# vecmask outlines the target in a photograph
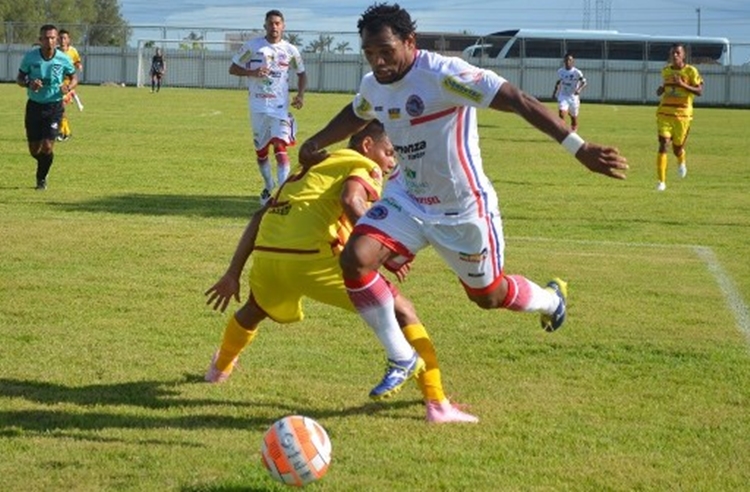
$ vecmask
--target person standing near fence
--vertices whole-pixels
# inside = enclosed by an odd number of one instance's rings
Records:
[[[266,13],[264,22],[265,36],[252,39],[244,43],[234,56],[228,72],[233,75],[247,77],[250,117],[257,163],[264,182],[264,188],[260,195],[260,203],[265,204],[270,198],[275,185],[270,162],[269,151],[273,146],[277,167],[277,184],[283,183],[289,174],[290,162],[286,148],[295,144],[296,127],[294,118],[289,111],[289,71],[294,70],[297,75],[297,94],[291,101],[291,106],[300,110],[303,106],[307,80],[303,60],[297,47],[283,39],[285,23],[283,14],[278,10],[271,10]]]
[[[151,93],[159,92],[162,84],[162,80],[167,68],[161,48],[156,48],[151,61],[150,71],[151,85]]]
[[[62,28],[59,32],[60,42],[60,48],[71,60],[78,73],[83,71],[83,66],[81,57],[77,49],[71,45],[70,32]],[[67,141],[72,135],[69,120],[67,113],[66,108],[76,95],[76,91],[70,91],[63,99],[63,114],[60,129],[60,133],[57,138],[58,141]]]
[[[63,98],[77,87],[78,81],[75,67],[69,57],[58,49],[58,29],[53,25],[47,24],[40,27],[39,46],[26,53],[21,62],[16,81],[19,86],[26,88],[28,99],[25,111],[25,124],[29,153],[37,161],[36,182],[36,190],[45,190],[47,186],[47,177],[54,160],[54,146],[63,114]]]
[[[570,120],[570,127],[572,132],[577,132],[578,126],[578,118],[580,107],[580,94],[586,86],[587,82],[580,70],[574,66],[574,56],[570,53],[566,53],[564,57],[564,67],[559,68],[557,72],[558,78],[554,88],[552,97],[558,101],[558,116],[564,121],[569,114]]]
[[[678,175],[683,179],[687,174],[685,146],[693,116],[693,99],[697,96],[701,96],[703,89],[703,80],[698,70],[693,66],[686,63],[685,58],[686,54],[684,44],[677,43],[670,48],[670,63],[663,68],[661,74],[663,83],[657,88],[656,95],[661,97],[657,112],[658,149],[657,162],[657,191],[664,191],[666,187],[667,148],[671,141],[672,150],[678,161]]]

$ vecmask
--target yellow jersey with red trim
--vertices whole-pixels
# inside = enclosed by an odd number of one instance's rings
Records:
[[[67,55],[70,59],[77,71],[79,66],[82,62],[80,55],[77,49],[72,46],[68,46],[67,50],[60,49],[60,51]],[[66,77],[65,81],[68,82],[72,77]]]
[[[383,186],[383,176],[380,167],[373,161],[350,149],[334,151],[325,161],[306,170],[300,168],[290,175],[274,197],[260,224],[252,256],[278,258],[302,261],[336,256],[341,252],[352,230],[352,225],[344,214],[341,198],[345,183],[354,178],[366,189],[368,202],[379,199]]]
[[[674,77],[679,76],[682,81],[691,86],[698,86],[702,84],[703,80],[699,72],[694,66],[686,64],[680,69],[673,68],[671,64],[664,67],[661,73],[664,90],[657,111],[657,116],[662,116],[673,117],[679,119],[688,119],[692,118],[693,112],[693,101],[696,95],[674,83]]]

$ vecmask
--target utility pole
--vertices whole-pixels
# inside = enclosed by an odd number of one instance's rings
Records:
[[[700,36],[701,34],[701,9],[699,6],[697,9],[696,7],[697,19],[697,35]]]

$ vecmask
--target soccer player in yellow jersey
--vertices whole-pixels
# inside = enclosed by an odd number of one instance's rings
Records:
[[[64,29],[59,30],[60,40],[60,48],[71,60],[78,73],[83,70],[82,61],[78,50],[70,44],[70,33]],[[60,141],[67,141],[71,136],[71,132],[69,120],[67,115],[67,111],[64,111],[61,123],[60,130],[57,140]],[[74,91],[69,92],[63,100],[64,107],[70,103],[75,95]]]
[[[678,173],[681,178],[685,177],[687,173],[685,147],[693,115],[693,100],[695,96],[701,96],[703,89],[703,80],[698,70],[685,62],[685,49],[683,44],[676,44],[671,47],[670,54],[670,64],[662,68],[662,84],[658,87],[656,94],[661,97],[657,112],[657,121],[659,146],[657,160],[657,191],[664,191],[666,187],[667,148],[671,140],[673,154],[678,158]]]
[[[232,298],[239,301],[241,273],[251,253],[254,259],[249,274],[250,292],[248,300],[228,321],[220,348],[215,354],[205,378],[209,382],[223,382],[229,377],[240,353],[256,338],[260,321],[270,318],[279,323],[293,323],[303,319],[302,299],[306,297],[356,313],[347,293],[338,259],[354,223],[366,212],[371,202],[380,198],[384,177],[395,165],[393,146],[379,121],[375,120],[349,140],[349,148],[334,152],[322,163],[308,170],[299,169],[290,175],[264,208],[255,213],[242,236],[227,270],[217,283],[206,291],[207,303],[223,313]],[[404,336],[395,342],[380,340],[389,355],[389,363],[384,381],[398,380],[396,385],[387,384],[387,391],[379,391],[383,383],[370,393],[371,398],[379,400],[397,393],[408,379],[415,376],[425,399],[428,423],[477,422],[477,418],[459,409],[446,398],[434,347],[412,304],[391,283],[389,287],[395,298],[394,308]],[[397,349],[406,350],[414,360],[407,370],[394,363],[391,353]],[[400,281],[409,269],[394,271]],[[400,343],[406,347],[392,347]]]

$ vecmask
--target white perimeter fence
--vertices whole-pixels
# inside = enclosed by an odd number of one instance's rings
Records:
[[[208,42],[188,44],[180,41],[163,39],[148,43],[140,41],[137,47],[106,47],[92,46],[78,47],[84,62],[84,71],[80,78],[82,84],[123,83],[127,85],[142,85],[146,80],[154,45],[162,48],[169,69],[164,84],[173,87],[224,89],[245,87],[244,79],[229,75],[228,70],[234,50],[227,42]],[[655,92],[660,82],[660,67],[652,63],[633,61],[578,60],[577,65],[584,73],[589,83],[583,98],[588,102],[646,104],[659,102]],[[356,93],[360,79],[369,69],[362,55],[358,51],[353,53],[303,53],[308,79],[308,90],[314,92]],[[700,106],[735,107],[750,107],[750,64],[738,65],[698,65],[705,82],[704,94],[695,103]],[[526,92],[542,99],[550,99],[560,60],[505,59],[484,61],[483,66],[496,71]],[[0,81],[14,81],[22,58],[30,48],[28,44],[2,44],[0,48]]]

